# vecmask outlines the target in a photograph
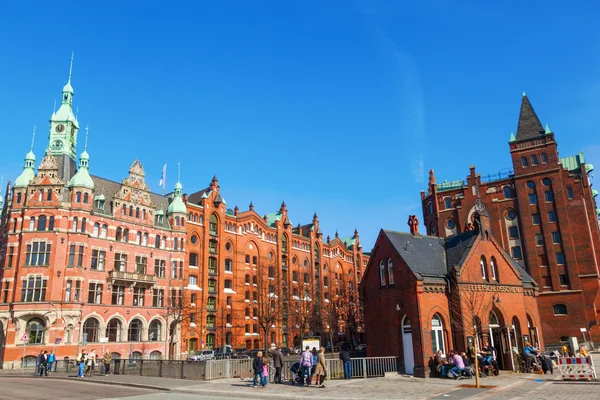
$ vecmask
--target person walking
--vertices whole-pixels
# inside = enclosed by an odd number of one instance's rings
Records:
[[[43,375],[48,376],[48,372],[47,368],[48,366],[47,355],[47,351],[43,351],[38,355],[39,371],[39,376]]]
[[[281,384],[282,384],[282,370],[284,363],[284,357],[280,347],[277,347],[272,356],[275,369],[274,383]]]
[[[269,360],[267,357],[263,357],[263,365],[262,378],[261,382],[263,387],[265,387],[268,385],[269,375],[269,367],[268,362],[269,364]]]
[[[86,368],[84,376],[92,377],[93,375],[95,365],[96,357],[95,350],[91,350],[87,355],[85,362]]]
[[[264,364],[262,355],[263,355],[262,351],[259,351],[256,357],[253,362],[254,377],[253,382],[253,387],[257,387],[259,382],[260,382],[262,386],[262,377]]]
[[[302,383],[303,385],[306,379],[306,386],[310,386],[311,371],[313,363],[313,356],[310,350],[310,346],[306,346],[305,351],[301,355],[300,361],[300,365],[302,369]]]
[[[44,351],[42,349],[36,358],[36,371],[35,375],[40,375],[41,363],[40,361]]]
[[[324,352],[325,352],[325,348],[321,347],[318,354],[317,359],[315,370],[316,380],[316,385],[321,388],[325,388],[324,381],[327,371]]]
[[[82,349],[81,353],[78,355],[76,360],[78,364],[78,377],[83,379],[84,375],[84,370],[86,357],[87,357],[84,349]]]
[[[56,362],[56,358],[53,349],[47,357],[47,363],[48,371],[50,374],[53,370],[53,366],[54,366]]]
[[[110,372],[110,368],[112,360],[112,356],[110,352],[108,351],[107,350],[103,356],[104,370],[105,377],[106,376],[108,376]]]
[[[313,362],[311,370],[311,374],[310,379],[312,385],[313,382],[313,378],[315,375],[316,363],[317,365],[318,352],[315,346],[312,350],[311,352],[313,356]],[[317,379],[316,377],[315,380]]]
[[[344,379],[351,379],[352,377],[352,364],[350,354],[347,348],[347,346],[344,346],[341,351],[339,355],[339,359],[343,361],[344,369]]]

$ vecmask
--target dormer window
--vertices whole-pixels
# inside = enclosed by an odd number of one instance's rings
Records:
[[[96,203],[96,208],[100,210],[104,210],[104,206],[105,202],[104,200],[97,200]]]

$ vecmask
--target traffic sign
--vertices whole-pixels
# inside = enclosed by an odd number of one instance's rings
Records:
[[[99,341],[101,343],[108,343],[108,338],[106,337],[104,338],[100,338]]]
[[[29,342],[30,339],[27,333],[26,333],[22,336],[21,341],[25,342]]]
[[[55,339],[55,344],[60,344],[62,340],[62,338],[58,337],[56,338]]]

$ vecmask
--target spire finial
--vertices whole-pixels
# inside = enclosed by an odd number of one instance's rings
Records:
[[[77,106],[76,111],[75,119],[76,119],[78,120],[79,106]]]
[[[68,79],[68,83],[69,82],[71,81],[72,71],[74,55],[74,51],[72,51],[72,54],[70,64]]]
[[[545,127],[545,134],[551,134],[552,132],[548,124],[546,124]]]
[[[88,150],[87,149],[88,140],[89,130],[89,125],[86,125],[86,129],[85,127],[86,132],[84,148],[84,151]]]
[[[56,112],[56,99],[54,99],[53,112],[53,116]]]
[[[178,182],[180,182],[180,162],[178,162]]]
[[[523,91],[522,94],[523,97],[526,97],[527,95],[525,91]]]
[[[36,125],[34,125],[32,136],[32,140],[31,144],[30,151],[33,151],[35,137],[36,131]]]

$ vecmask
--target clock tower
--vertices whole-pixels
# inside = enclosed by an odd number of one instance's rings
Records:
[[[69,181],[76,171],[76,151],[77,135],[79,128],[78,122],[72,110],[72,103],[74,92],[71,83],[71,79],[73,60],[72,54],[68,80],[67,84],[63,88],[60,108],[51,115],[50,124],[49,142],[47,151],[51,153],[56,159],[59,169],[59,175],[62,180]]]

